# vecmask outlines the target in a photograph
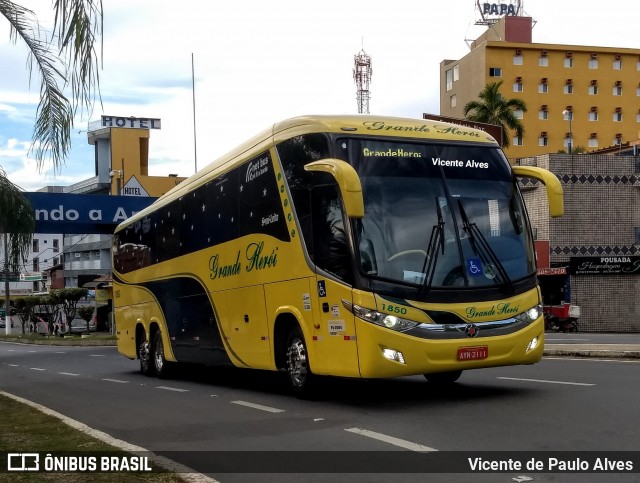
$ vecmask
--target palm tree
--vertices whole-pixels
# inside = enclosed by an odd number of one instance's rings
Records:
[[[493,83],[487,84],[483,90],[478,94],[479,100],[468,102],[464,107],[463,111],[466,118],[473,121],[502,126],[502,146],[506,148],[510,146],[509,135],[509,130],[515,131],[518,137],[522,137],[524,133],[524,127],[518,118],[514,115],[514,111],[518,111],[527,112],[526,104],[523,100],[515,98],[509,99],[505,98],[498,90],[504,81],[499,81]]]
[[[74,117],[79,108],[89,113],[99,91],[99,78],[97,64],[96,40],[101,39],[102,25],[102,0],[53,0],[55,15],[52,31],[48,33],[41,29],[34,12],[9,0],[0,0],[0,13],[10,23],[10,38],[15,44],[20,40],[29,49],[29,70],[31,79],[35,68],[40,80],[40,100],[37,110],[31,149],[40,169],[45,159],[51,159],[55,171],[60,169],[69,152],[71,134],[74,124]],[[68,98],[65,93],[69,88],[71,93]]]
[[[102,36],[102,0],[54,0],[53,5],[55,14],[52,32],[45,32],[40,26],[34,12],[9,0],[0,0],[0,13],[10,24],[10,39],[16,44],[19,40],[25,44],[29,52],[29,66],[30,80],[35,70],[40,80],[40,101],[37,108],[31,149],[40,171],[45,160],[50,159],[55,171],[59,171],[67,156],[71,145],[71,131],[74,125],[74,117],[78,111],[90,113],[95,99],[99,94],[98,56],[95,48],[96,40]],[[0,166],[0,231],[4,238],[5,306],[9,308],[8,274],[24,260],[30,246],[35,223],[33,208],[20,189],[7,178]]]

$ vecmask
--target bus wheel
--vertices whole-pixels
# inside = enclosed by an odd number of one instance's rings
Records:
[[[145,336],[140,342],[138,349],[138,355],[140,363],[140,372],[145,375],[150,376],[154,376],[154,366],[152,365],[151,354],[151,348],[148,341]]]
[[[158,377],[163,378],[167,376],[169,372],[169,367],[170,363],[166,361],[162,339],[160,331],[156,331],[154,335],[153,349],[153,363],[155,372]]]
[[[297,397],[303,398],[311,396],[314,383],[314,376],[309,366],[307,348],[301,331],[298,327],[294,327],[290,332],[287,338],[286,347],[286,369],[289,385],[294,395]]]
[[[424,374],[424,378],[425,377],[429,383],[436,385],[446,385],[451,384],[457,381],[461,375],[463,371],[459,370],[457,371],[444,372],[440,373]]]

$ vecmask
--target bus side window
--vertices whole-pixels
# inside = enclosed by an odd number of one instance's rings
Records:
[[[344,216],[337,186],[334,184],[319,186],[312,190],[312,200],[313,236],[315,251],[315,262],[318,267],[328,271],[348,283],[353,283],[351,264],[344,223]]]

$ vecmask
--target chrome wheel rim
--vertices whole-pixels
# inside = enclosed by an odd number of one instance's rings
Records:
[[[290,345],[287,352],[287,370],[293,384],[297,387],[303,386],[308,373],[307,368],[307,356],[303,341],[299,338],[295,338]]]
[[[162,341],[160,336],[158,334],[156,341],[155,352],[154,356],[155,366],[157,372],[161,372],[163,368],[164,362],[164,354]]]
[[[139,353],[139,357],[142,369],[145,371],[149,369],[150,362],[149,357],[149,342],[145,340],[140,344]]]

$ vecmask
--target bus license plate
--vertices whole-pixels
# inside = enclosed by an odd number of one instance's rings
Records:
[[[462,347],[458,348],[457,357],[458,361],[476,360],[480,360],[488,358],[488,346],[472,346],[470,347]]]

